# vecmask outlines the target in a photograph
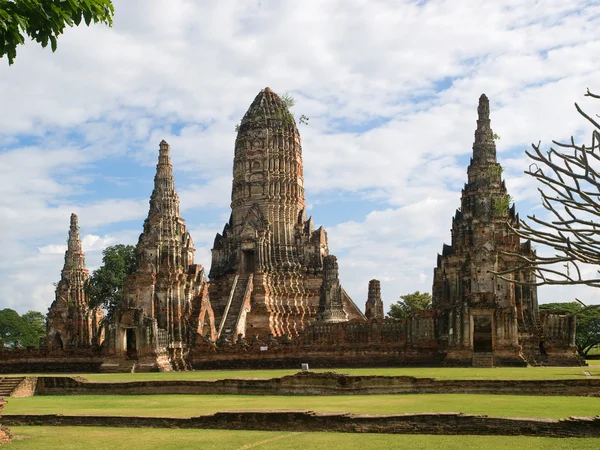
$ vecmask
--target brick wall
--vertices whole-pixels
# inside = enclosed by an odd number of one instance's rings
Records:
[[[352,376],[334,373],[319,373],[309,372],[273,379],[234,379],[210,381],[137,381],[133,382],[97,383],[69,377],[38,377],[36,395],[95,395],[110,394],[115,395],[156,394],[230,394],[253,395],[320,395],[379,394],[413,394],[426,393],[430,394],[449,393],[527,395],[596,396],[600,396],[600,379],[548,380],[541,382],[537,380],[437,380],[429,378],[417,378],[405,376],[388,377],[384,376]]]
[[[7,425],[14,426],[36,425],[41,426],[96,426],[138,428],[194,428],[240,430],[287,431],[313,431],[412,434],[464,435],[488,435],[552,437],[580,437],[595,438],[600,437],[600,415],[594,418],[542,419],[530,419],[496,418],[483,415],[466,415],[458,413],[443,413],[392,415],[379,416],[375,415],[333,414],[320,414],[310,411],[248,411],[242,412],[231,411],[190,418],[164,418],[142,417],[41,415],[4,415],[3,420]]]

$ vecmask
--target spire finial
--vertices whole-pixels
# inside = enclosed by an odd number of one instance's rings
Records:
[[[480,98],[479,99],[478,112],[478,116],[479,120],[489,120],[490,116],[489,102],[488,98],[485,94],[481,94]]]
[[[70,224],[71,228],[78,227],[78,217],[76,214],[72,213],[70,217]]]
[[[170,145],[163,139],[159,145],[159,153],[154,180],[154,188],[150,200],[150,207],[149,216],[152,215],[179,217],[179,200],[175,190],[173,170],[170,158]]]
[[[484,94],[479,97],[477,127],[475,133],[475,137],[473,147],[473,161],[481,161],[496,162],[496,149],[494,139],[494,134],[491,128],[490,113],[490,109],[488,97]]]

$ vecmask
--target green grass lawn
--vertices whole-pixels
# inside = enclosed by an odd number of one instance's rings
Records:
[[[11,431],[17,437],[6,449],[51,450],[70,450],[86,448],[97,450],[142,449],[172,450],[187,449],[218,450],[238,450],[255,449],[259,450],[326,449],[331,450],[376,449],[381,450],[403,448],[478,450],[482,448],[489,449],[579,449],[599,449],[600,439],[561,439],[526,437],[482,436],[441,436],[419,435],[355,434],[313,432],[298,433],[282,432],[203,430],[142,429],[84,427],[13,427]]]
[[[316,372],[331,371],[353,375],[409,376],[442,379],[465,379],[469,380],[486,379],[542,380],[559,379],[579,379],[587,377],[584,372],[589,372],[595,377],[600,377],[600,360],[589,360],[589,367],[536,367],[514,368],[368,368],[352,369],[348,368],[322,369],[312,370]],[[280,377],[297,373],[299,369],[290,370],[243,370],[148,373],[86,374],[76,374],[92,381],[131,381],[154,380],[214,380],[232,378],[269,378]],[[61,374],[67,376],[76,376],[73,374]],[[38,374],[43,377],[50,374]]]
[[[482,395],[460,394],[418,394],[414,395],[358,395],[336,396],[261,396],[239,395],[143,395],[129,396],[107,395],[63,396],[39,396],[9,399],[4,414],[38,414],[156,416],[189,417],[229,410],[313,410],[319,412],[347,412],[359,414],[391,414],[433,412],[460,412],[470,414],[483,414],[500,417],[529,417],[562,418],[570,416],[594,416],[600,414],[600,398],[584,397]]]

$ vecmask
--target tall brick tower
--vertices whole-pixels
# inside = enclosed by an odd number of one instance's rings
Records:
[[[515,257],[506,256],[503,252],[516,253],[532,256],[530,241],[520,244],[520,239],[507,225],[517,226],[518,218],[514,206],[510,207],[501,167],[497,162],[494,135],[490,125],[489,102],[485,95],[480,96],[478,110],[478,117],[472,156],[468,169],[468,181],[462,191],[461,206],[457,211],[452,221],[452,245],[445,245],[434,270],[433,293],[433,307],[439,310],[437,334],[448,346],[450,360],[483,360],[482,364],[521,362],[519,352],[520,333],[531,333],[539,323],[536,287],[519,286],[499,278],[491,273],[518,267],[519,263]],[[534,273],[517,272],[511,276],[521,281],[534,279]]]
[[[85,292],[85,287],[89,277],[89,272],[86,267],[79,230],[77,215],[71,213],[67,249],[65,253],[64,264],[61,274],[61,279],[56,286],[55,299],[48,311],[47,318],[46,343],[52,348],[57,348],[89,346],[93,344],[97,345],[101,344],[102,336],[100,329],[100,322],[103,316],[102,310],[98,307],[90,309],[89,300]]]
[[[326,231],[321,227],[315,230],[312,218],[306,219],[301,140],[294,118],[280,97],[268,87],[258,94],[240,123],[235,146],[231,209],[231,216],[222,233],[217,235],[214,242],[210,275],[210,293],[218,334],[230,338],[240,334],[294,334],[316,320],[322,282],[323,258],[329,254]],[[343,292],[343,308],[349,318],[364,317],[348,296]]]
[[[194,248],[192,238],[186,229],[184,219],[180,217],[179,198],[176,192],[168,142],[162,140],[159,146],[159,153],[149,211],[136,247],[136,270],[124,280],[124,304],[116,311],[111,336],[111,346],[115,355],[138,361],[137,370],[167,370],[184,368],[186,352],[193,343],[197,331],[205,333],[211,329],[201,330],[205,320],[211,314],[207,294],[206,278],[202,266],[194,263]]]

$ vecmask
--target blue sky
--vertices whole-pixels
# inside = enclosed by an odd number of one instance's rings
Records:
[[[501,137],[497,145],[507,184],[521,214],[541,214],[535,184],[522,173],[529,164],[524,154],[531,142],[567,139],[572,134],[587,143],[591,132],[572,106],[575,101],[594,114],[599,104],[583,96],[587,87],[600,92],[600,69],[593,56],[600,53],[600,7],[592,1],[439,1],[345,0],[196,2],[189,0],[116,0],[114,28],[98,26],[67,29],[55,54],[32,43],[19,48],[15,65],[0,64],[0,103],[4,109],[0,129],[0,305],[24,312],[30,309],[46,311],[53,299],[53,282],[59,281],[71,211],[78,214],[89,269],[99,266],[103,247],[117,243],[136,244],[148,207],[159,143],[163,138],[170,143],[182,213],[196,243],[196,261],[208,267],[214,237],[228,220],[235,127],[259,90],[269,85],[275,92],[292,94],[296,98],[295,114],[309,116],[309,125],[301,125],[307,203],[317,225],[326,225],[331,252],[338,256],[342,284],[358,304],[365,304],[368,280],[380,278],[385,305],[414,290],[429,291],[437,254],[449,239],[452,216],[458,205],[472,146],[478,98],[483,91],[490,97],[492,126]],[[540,289],[540,302],[578,299],[600,304],[598,290],[580,287]]]

